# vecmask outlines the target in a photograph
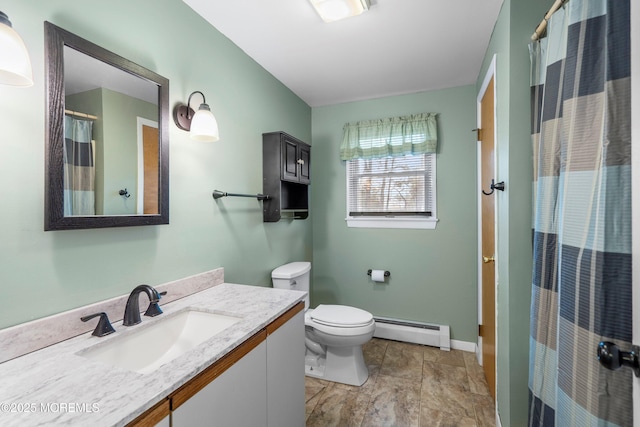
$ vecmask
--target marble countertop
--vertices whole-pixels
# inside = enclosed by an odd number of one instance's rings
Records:
[[[101,338],[92,336],[90,332],[0,364],[0,426],[44,426],[61,425],[122,426],[133,420],[257,332],[304,298],[305,292],[224,283],[162,306],[166,315],[191,307],[242,317],[240,321],[191,350],[148,374],[141,374],[94,361],[77,354],[91,347],[133,332],[139,328],[144,328],[162,319],[163,315],[152,318],[143,316],[140,324],[126,328],[119,322],[113,324],[117,332]]]

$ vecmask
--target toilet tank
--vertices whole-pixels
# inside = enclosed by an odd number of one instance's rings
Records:
[[[305,308],[309,308],[309,294],[310,272],[311,266],[310,262],[292,262],[278,267],[272,271],[273,288],[297,290],[307,292],[307,295],[305,299]]]

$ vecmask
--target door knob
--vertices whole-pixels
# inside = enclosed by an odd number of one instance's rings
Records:
[[[639,362],[640,347],[633,345],[630,352],[621,351],[615,343],[609,342],[600,342],[598,346],[597,355],[599,362],[606,368],[612,370],[616,370],[623,366],[628,366],[632,368],[636,377],[640,377],[640,360]]]
[[[489,257],[485,256],[482,257],[484,263],[494,262],[495,260],[495,255],[493,255]]]

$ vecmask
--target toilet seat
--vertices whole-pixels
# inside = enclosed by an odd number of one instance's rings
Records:
[[[342,327],[346,328],[353,327],[362,327],[370,324],[373,319],[372,313],[353,307],[341,305],[324,305],[320,304],[317,308],[310,313],[310,317],[317,323],[334,327]]]
[[[375,329],[375,322],[372,315],[365,311],[353,307],[343,306],[326,306],[320,305],[315,309],[309,309],[305,314],[305,325],[318,331],[329,335],[347,337],[371,334]],[[337,313],[337,317],[329,317]],[[321,313],[316,313],[319,309]],[[365,321],[368,317],[369,321]],[[335,307],[342,307],[336,309]]]

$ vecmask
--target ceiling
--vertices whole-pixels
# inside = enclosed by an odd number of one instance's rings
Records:
[[[353,18],[326,24],[320,19],[308,0],[182,0],[312,107],[453,87],[475,83],[503,0],[372,0],[370,10]]]
[[[158,85],[113,66],[93,57],[78,51],[68,46],[64,46],[64,66],[65,78],[64,82],[65,96],[73,95],[98,88],[105,88],[158,105]]]

